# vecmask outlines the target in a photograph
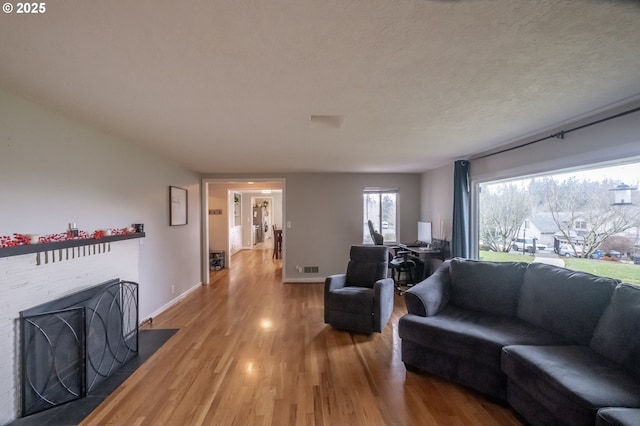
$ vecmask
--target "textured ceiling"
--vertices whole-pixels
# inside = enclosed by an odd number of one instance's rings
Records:
[[[589,0],[525,1],[501,0],[242,0],[177,2],[164,0],[106,1],[69,0],[46,3],[47,11],[41,15],[0,14],[0,88],[39,103],[133,143],[144,145],[202,173],[332,171],[361,172],[420,172],[481,152],[587,113],[640,95],[640,1]]]

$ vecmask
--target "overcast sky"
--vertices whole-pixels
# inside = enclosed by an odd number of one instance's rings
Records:
[[[612,179],[618,183],[623,183],[629,185],[637,185],[640,181],[640,162],[601,168],[592,169],[581,171],[575,171],[564,173],[555,174],[554,176],[562,180],[567,179],[573,176],[579,179],[598,181],[600,181],[606,178]]]
[[[595,167],[588,169],[575,170],[566,172],[551,173],[548,175],[539,175],[534,178],[540,178],[544,176],[552,176],[557,180],[561,181],[574,177],[579,180],[601,181],[607,178],[614,181],[616,185],[623,184],[640,188],[640,160],[636,162],[606,167]],[[480,185],[483,187],[490,187],[499,188],[503,185],[508,184],[514,184],[523,188],[526,188],[533,177],[526,177],[522,178],[518,178],[496,182],[488,182]]]

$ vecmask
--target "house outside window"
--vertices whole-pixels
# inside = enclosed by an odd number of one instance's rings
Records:
[[[383,235],[384,243],[396,243],[398,240],[398,230],[397,226],[398,222],[397,212],[398,190],[396,189],[387,190],[375,189],[365,189],[363,192],[363,243],[368,244],[373,244],[368,225],[368,221],[371,220],[375,229]]]

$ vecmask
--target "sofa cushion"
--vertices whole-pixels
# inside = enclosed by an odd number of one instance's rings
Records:
[[[355,314],[371,315],[373,311],[374,299],[374,290],[364,287],[350,286],[333,290],[333,291],[329,293],[331,310],[336,311],[349,312]]]
[[[614,288],[618,284],[616,280],[539,263],[533,263],[528,266],[524,276],[524,281],[521,288],[517,316],[533,324],[559,334],[581,344],[588,345],[592,337],[599,320],[609,301]]]
[[[598,410],[596,420],[596,426],[635,426],[640,425],[640,408],[626,408],[612,407],[610,408],[605,408]]]
[[[600,320],[591,341],[591,348],[602,355],[621,364],[640,377],[640,287],[628,284],[620,284],[615,288],[610,302]]]
[[[492,262],[468,260],[456,258],[451,261],[450,268],[450,295],[449,302],[459,307],[490,313],[512,316],[516,315],[521,284],[527,267],[527,263],[515,262]]]
[[[564,346],[517,346],[504,346],[502,360],[502,370],[508,376],[509,382],[513,381],[532,398],[538,401],[552,412],[557,414],[561,413],[564,418],[571,419],[573,424],[593,424],[597,409],[609,406],[640,407],[640,382],[619,365],[593,351],[587,346],[578,345]],[[518,406],[517,400],[514,405]]]
[[[522,344],[559,345],[572,343],[567,339],[534,326],[516,318],[468,310],[449,305],[435,316],[425,317],[409,314],[403,316],[399,323],[399,334],[402,339],[412,341],[434,350],[450,354],[498,369],[500,368],[501,347],[511,344]]]

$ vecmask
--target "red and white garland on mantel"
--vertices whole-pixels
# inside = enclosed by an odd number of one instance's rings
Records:
[[[38,237],[38,243],[47,243],[72,240],[93,239],[99,239],[108,235],[124,235],[136,233],[135,232],[134,228],[122,228],[118,229],[102,229],[89,233],[85,231],[79,231],[76,237],[70,232],[45,235]],[[13,236],[0,236],[0,248],[12,247],[16,246],[33,244],[31,234],[24,234],[14,233]]]

